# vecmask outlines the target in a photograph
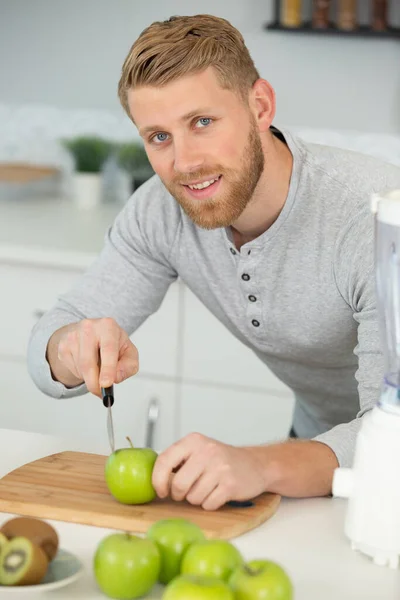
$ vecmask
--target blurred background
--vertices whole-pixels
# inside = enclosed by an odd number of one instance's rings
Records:
[[[400,2],[396,0],[281,0],[149,0],[143,3],[138,0],[0,0],[0,273],[3,289],[0,320],[0,381],[5,384],[14,402],[0,405],[0,426],[78,436],[103,445],[105,416],[90,397],[58,403],[37,391],[26,373],[25,352],[30,329],[47,308],[80,277],[102,247],[105,233],[128,198],[153,173],[134,126],[120,107],[116,91],[122,63],[134,40],[149,23],[178,14],[209,13],[229,19],[242,33],[262,77],[269,80],[277,94],[276,126],[289,127],[304,139],[358,150],[400,165]],[[161,307],[133,336],[141,355],[141,374],[120,387],[119,418],[131,426],[140,442],[161,447],[194,429],[233,443],[260,442],[285,436],[291,423],[293,396],[240,341],[233,339],[181,282],[173,285]],[[73,408],[79,406],[82,416],[78,424]]]
[[[117,97],[117,85],[123,61],[131,45],[143,29],[154,20],[161,20],[175,14],[211,13],[228,19],[241,30],[261,75],[271,82],[277,93],[276,124],[302,130],[301,134],[358,147],[359,139],[334,136],[332,132],[370,133],[400,136],[400,2],[393,0],[321,0],[235,0],[229,3],[221,0],[180,0],[140,2],[136,0],[72,0],[67,3],[57,0],[0,0],[0,164],[9,162],[7,174],[3,165],[3,180],[18,176],[16,163],[26,162],[37,166],[61,168],[64,175],[64,192],[71,192],[72,181],[65,181],[72,167],[82,172],[103,171],[106,188],[104,197],[125,201],[127,192],[136,187],[152,173],[134,126],[123,112]],[[30,187],[42,190],[45,180],[56,174],[43,169],[37,173],[19,172],[20,177],[37,177],[43,184]],[[370,142],[364,137],[361,146],[368,151],[381,140],[389,143],[393,140],[383,137]],[[386,6],[385,20],[377,27],[376,16]],[[378,147],[374,151],[390,158],[385,149]],[[267,24],[280,25],[287,28],[266,29]],[[121,175],[120,170],[129,175],[129,182]],[[18,192],[8,186],[7,193]],[[325,130],[311,134],[310,129]]]

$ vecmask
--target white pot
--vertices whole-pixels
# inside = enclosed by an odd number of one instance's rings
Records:
[[[73,199],[75,203],[80,209],[87,210],[91,209],[97,206],[101,203],[102,195],[102,178],[101,174],[95,173],[82,173],[78,172],[74,174],[73,181]]]

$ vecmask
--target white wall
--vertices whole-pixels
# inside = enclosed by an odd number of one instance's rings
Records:
[[[68,0],[0,0],[0,103],[24,104],[29,103],[49,104],[64,108],[105,109],[120,113],[116,89],[122,62],[130,46],[142,30],[154,20],[160,20],[175,14],[211,13],[228,19],[241,30],[262,76],[268,79],[276,89],[278,104],[276,124],[351,129],[373,132],[400,133],[400,40],[352,38],[318,35],[285,34],[265,31],[262,25],[272,18],[273,0]],[[400,2],[393,0],[396,6],[394,18],[400,21]]]

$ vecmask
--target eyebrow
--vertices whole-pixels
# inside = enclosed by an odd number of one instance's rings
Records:
[[[181,117],[179,121],[184,122],[190,120],[196,116],[203,114],[207,114],[213,111],[207,107],[203,107],[189,112]],[[160,125],[150,125],[139,130],[140,135],[142,136],[150,132],[159,130],[163,131],[163,127]]]

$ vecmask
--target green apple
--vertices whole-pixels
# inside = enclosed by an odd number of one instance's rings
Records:
[[[181,565],[181,574],[185,574],[212,577],[227,581],[234,570],[244,563],[243,557],[239,551],[230,541],[213,539],[195,543],[190,546],[183,557]]]
[[[101,541],[97,548],[93,562],[94,574],[98,585],[102,592],[111,598],[123,600],[133,600],[148,593],[157,581],[160,568],[160,556],[158,548],[151,540],[126,533],[116,533],[108,536]]]
[[[182,575],[174,578],[166,587],[161,600],[235,600],[234,595],[228,584],[215,578],[190,575]]]
[[[199,526],[183,518],[166,518],[156,522],[147,530],[147,537],[157,544],[161,557],[161,567],[159,579],[161,583],[166,584],[172,580],[175,576],[179,575],[182,557],[189,546],[195,542],[205,540],[205,535]]]
[[[108,457],[105,468],[105,478],[107,486],[110,492],[115,499],[124,504],[142,504],[150,502],[156,497],[156,493],[152,484],[152,475],[154,464],[158,456],[156,452],[150,448],[134,448],[128,437],[131,447],[119,449],[115,451]]]
[[[292,600],[293,596],[293,587],[290,578],[282,567],[273,561],[267,560],[252,560],[243,565],[235,570],[229,580],[230,585],[235,594],[235,600]]]

